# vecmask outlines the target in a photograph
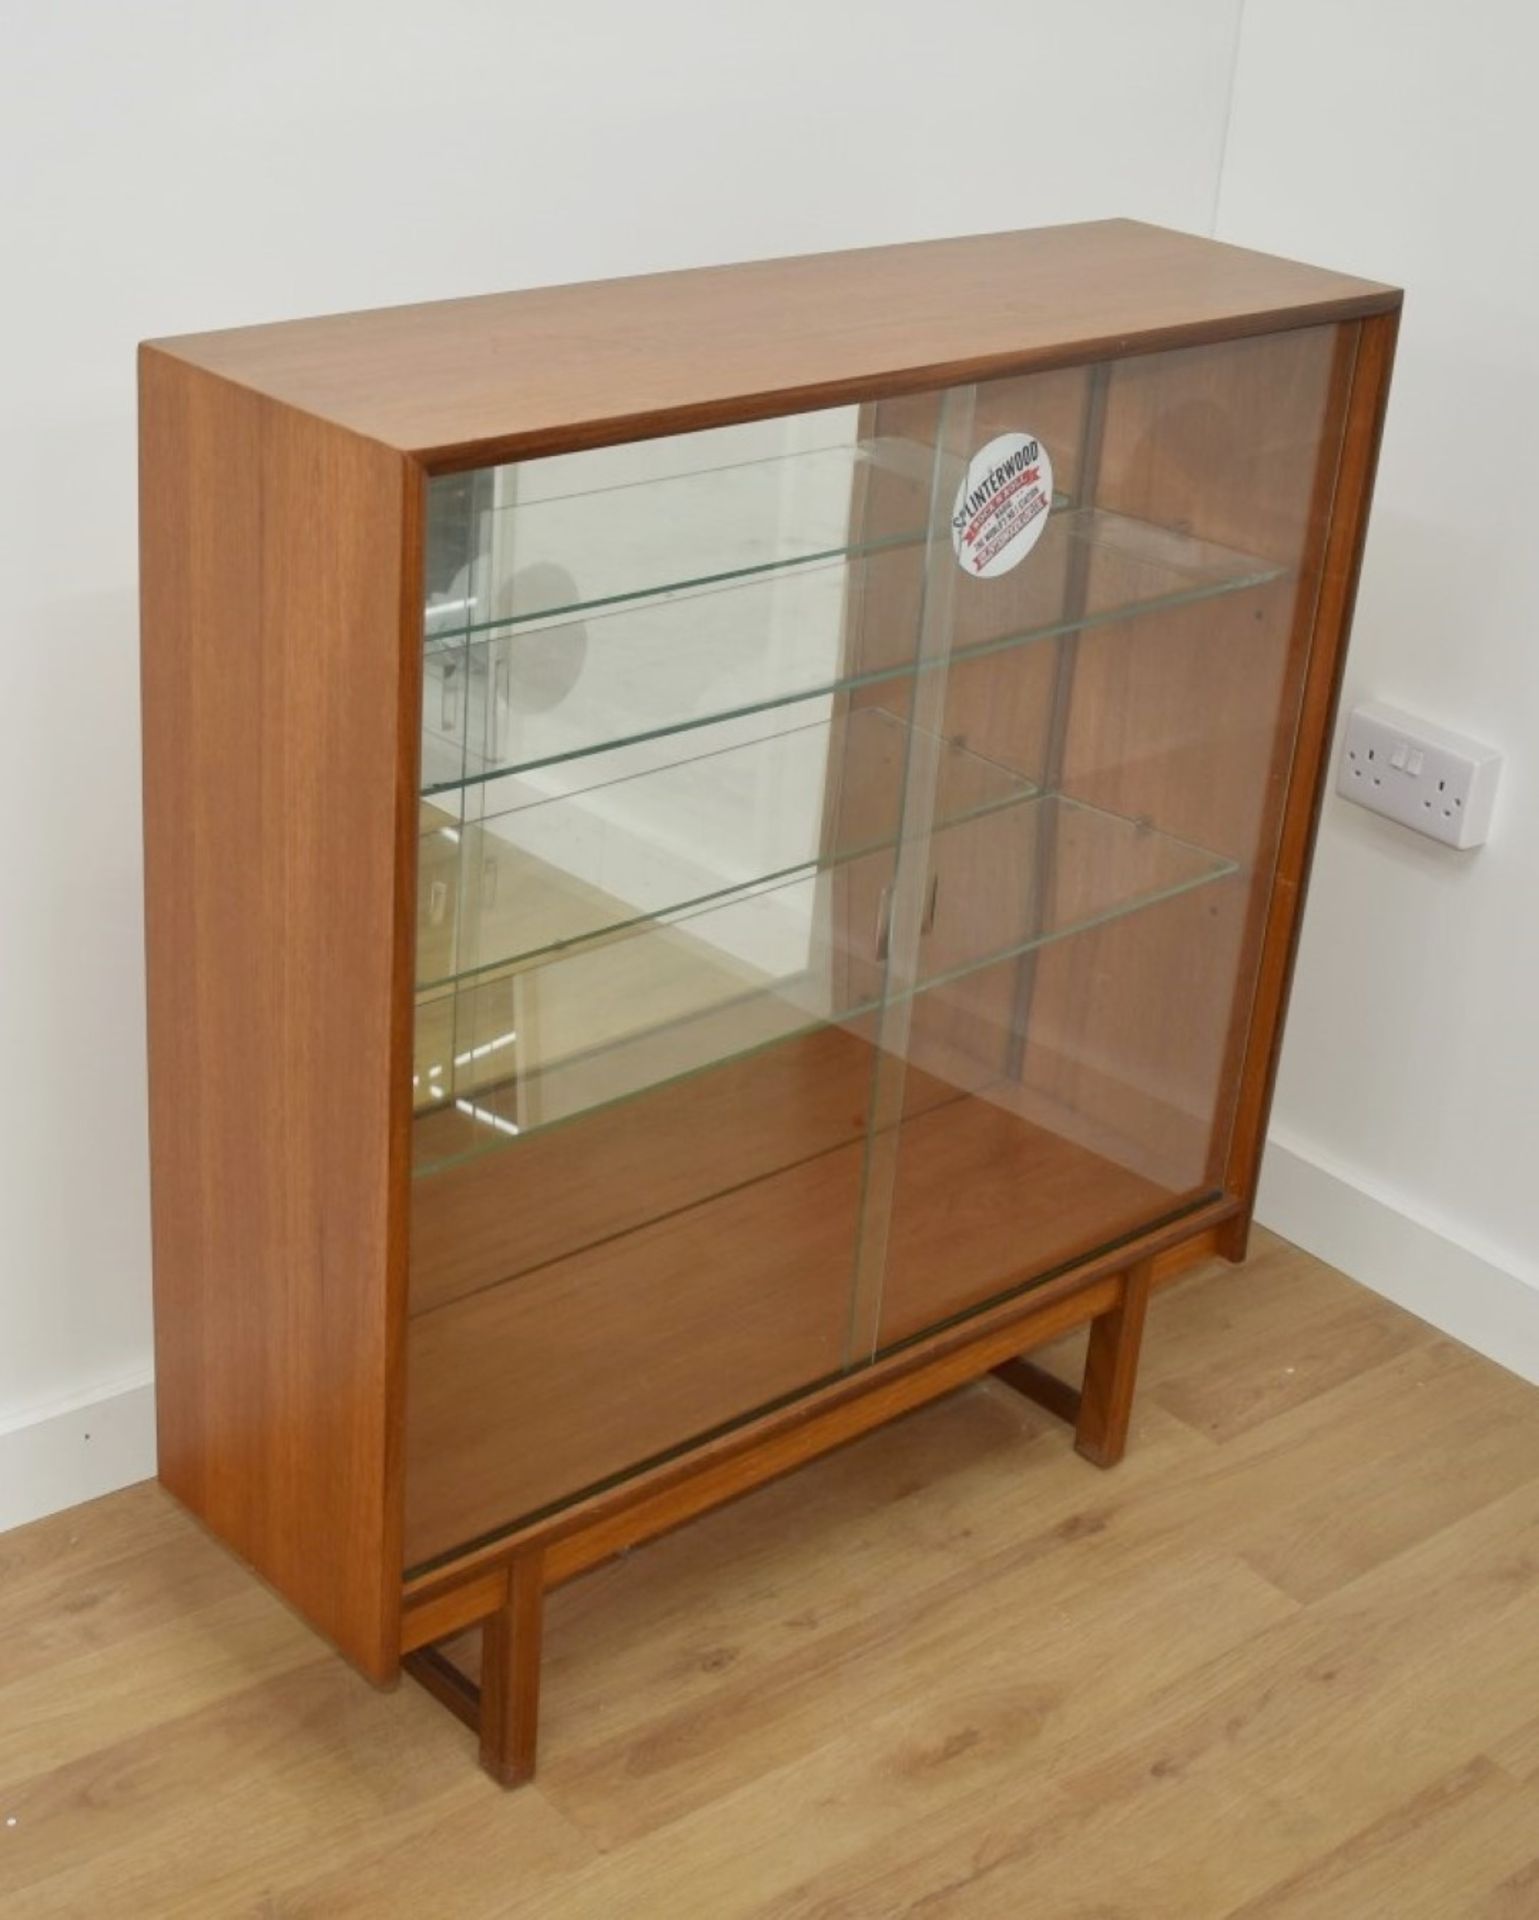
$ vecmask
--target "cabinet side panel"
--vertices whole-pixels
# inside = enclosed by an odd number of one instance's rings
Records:
[[[1247,1244],[1275,1083],[1307,885],[1322,808],[1399,330],[1399,309],[1362,321],[1346,408],[1345,426],[1304,685],[1296,751],[1289,773],[1272,896],[1262,937],[1254,1015],[1247,1038],[1235,1124],[1226,1171],[1226,1189],[1244,1201],[1244,1211],[1222,1229],[1221,1252],[1241,1259]]]
[[[414,774],[406,629],[419,496],[402,457],[146,349],[141,356],[142,665],[150,1107],[160,1475],[165,1485],[373,1678],[396,1671],[400,1564],[399,1408],[404,1301],[404,1170],[410,998],[398,976],[410,946],[399,861],[403,790]]]

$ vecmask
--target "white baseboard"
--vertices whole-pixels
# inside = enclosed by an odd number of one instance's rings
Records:
[[[30,1410],[0,1422],[0,1532],[154,1476],[156,1467],[153,1381],[145,1376],[96,1389],[49,1407]]]
[[[1465,1233],[1457,1234],[1419,1215],[1404,1198],[1375,1188],[1367,1177],[1274,1130],[1266,1147],[1256,1211],[1259,1222],[1467,1345],[1531,1381],[1539,1382],[1539,1271],[1501,1250],[1476,1248]]]

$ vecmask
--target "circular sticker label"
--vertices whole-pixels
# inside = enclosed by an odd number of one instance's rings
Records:
[[[991,440],[972,457],[957,493],[952,522],[953,545],[959,566],[972,577],[989,578],[1008,572],[1026,558],[1045,531],[1052,501],[1053,481],[1051,456],[1033,435],[1014,431]]]

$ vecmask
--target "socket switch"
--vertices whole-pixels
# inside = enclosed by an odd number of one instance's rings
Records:
[[[1365,703],[1348,714],[1338,767],[1337,790],[1341,795],[1418,832],[1456,848],[1473,848],[1487,840],[1502,756],[1498,750],[1378,703]]]

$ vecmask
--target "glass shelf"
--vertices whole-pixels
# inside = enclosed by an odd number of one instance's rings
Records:
[[[601,936],[520,971],[421,994],[417,1018],[415,1173],[424,1174],[832,1022],[874,1036],[885,985],[877,919],[853,908],[882,899],[895,871],[893,853],[883,849],[847,863],[845,911],[831,905],[826,872],[769,884],[669,919],[655,919],[623,938]],[[930,840],[935,909],[907,995],[920,993],[1222,879],[1238,870],[1235,862],[1131,820],[1058,795],[1037,795],[938,830]],[[969,873],[995,875],[989,912],[982,912]],[[953,911],[947,881],[962,875]]]
[[[430,641],[426,672],[422,791],[432,797],[577,758],[931,670],[916,664],[914,631],[864,631],[860,660],[852,667],[842,635],[851,605],[917,606],[925,552],[909,542],[897,551],[844,549],[811,565],[782,562],[779,573],[701,588],[675,582],[580,621],[533,616],[451,641]],[[958,638],[948,658],[956,664],[1108,623],[1160,612],[1268,584],[1288,572],[1282,565],[1123,515],[1057,504],[1039,546],[1021,568],[994,581],[972,581],[958,590]]]
[[[935,453],[916,441],[881,439],[791,451],[668,475],[649,474],[621,484],[565,490],[547,471],[557,462],[532,462],[512,470],[520,498],[492,507],[485,517],[492,575],[474,596],[452,589],[429,600],[424,633],[430,650],[468,635],[551,620],[750,578],[816,562],[920,544],[925,538]],[[912,488],[908,512],[869,540],[851,533],[851,510],[862,469],[874,469]]]
[[[653,921],[836,865],[897,842],[912,730],[903,718],[874,705],[830,717],[824,699],[783,709],[779,730],[744,739],[740,722],[688,736],[690,754],[672,736],[497,783],[494,812],[459,824],[430,805],[425,807],[419,869],[418,981],[425,988],[503,968],[524,968],[576,943],[631,933]],[[948,741],[938,743],[937,821],[958,822],[1028,797],[1036,790],[1027,778]]]

